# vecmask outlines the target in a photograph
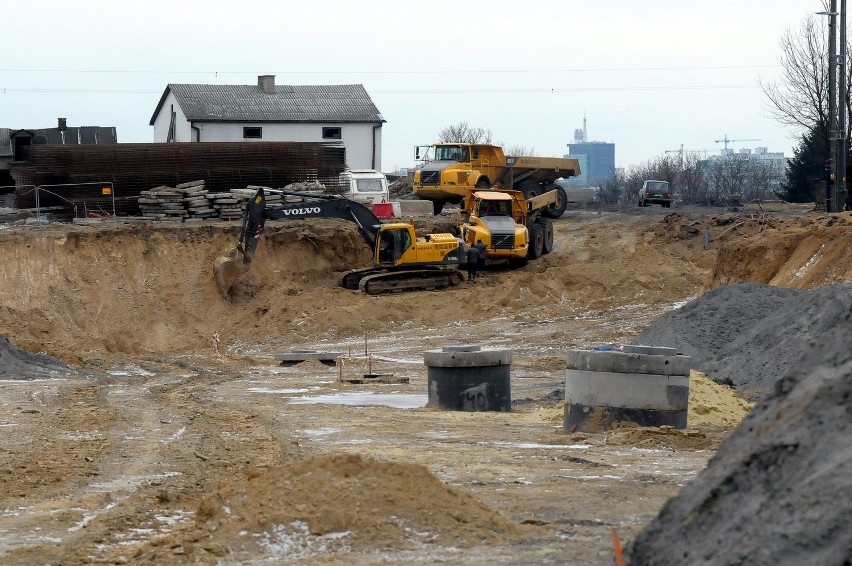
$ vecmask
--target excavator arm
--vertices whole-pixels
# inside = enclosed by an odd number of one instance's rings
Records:
[[[246,263],[250,262],[256,250],[258,240],[263,231],[266,220],[292,220],[312,218],[330,218],[351,221],[355,224],[361,236],[370,249],[374,249],[376,236],[381,222],[370,209],[360,203],[340,197],[324,195],[308,195],[302,193],[260,188],[254,197],[247,202],[237,248],[241,249]],[[278,194],[302,197],[302,202],[278,204],[271,206],[267,205],[265,191]]]
[[[347,289],[359,289],[369,294],[425,289],[438,289],[457,285],[464,279],[457,266],[464,260],[464,243],[452,234],[433,234],[417,239],[413,225],[400,223],[383,224],[369,208],[357,202],[341,197],[261,189],[247,202],[236,250],[228,257],[218,257],[214,263],[216,280],[223,298],[229,301],[229,291],[234,282],[248,270],[267,220],[324,218],[339,219],[353,222],[364,240],[374,253],[374,266],[366,268],[351,270],[344,275],[340,285]],[[300,202],[269,205],[266,199],[266,191],[302,197]],[[385,251],[393,252],[387,257],[382,257]]]
[[[355,223],[359,233],[371,250],[375,247],[377,233],[382,223],[369,208],[355,201],[336,196],[318,195],[261,188],[247,201],[236,249],[229,257],[220,257],[215,260],[214,265],[216,280],[221,294],[227,299],[229,289],[238,278],[247,272],[264,230],[266,220],[293,220],[313,218],[328,218],[346,220]],[[302,201],[298,202],[268,205],[265,192],[301,197]]]

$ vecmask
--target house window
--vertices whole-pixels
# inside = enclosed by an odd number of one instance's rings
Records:
[[[322,127],[322,139],[333,139],[338,140],[342,139],[342,129],[339,127]]]
[[[260,139],[262,138],[262,127],[243,127],[243,138]]]

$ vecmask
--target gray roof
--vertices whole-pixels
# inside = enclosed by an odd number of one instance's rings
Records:
[[[12,157],[14,154],[13,137],[24,135],[33,138],[33,143],[40,144],[63,144],[67,145],[90,144],[110,144],[117,143],[116,127],[88,126],[68,127],[63,134],[58,128],[15,130],[8,128],[0,128],[0,157]]]
[[[67,127],[64,134],[57,128],[38,129],[32,130],[36,135],[45,137],[45,143],[51,145],[106,144],[117,143],[116,127],[86,126],[79,127]]]
[[[150,121],[152,126],[169,93],[173,93],[187,120],[202,122],[313,122],[336,123],[376,123],[385,121],[362,85],[275,85],[275,93],[266,94],[260,86],[248,85],[169,84],[165,90]]]

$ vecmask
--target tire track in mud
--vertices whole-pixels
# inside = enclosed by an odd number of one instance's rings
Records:
[[[177,531],[194,527],[192,517],[201,497],[218,481],[279,462],[294,448],[285,445],[269,430],[275,426],[249,411],[207,401],[207,389],[240,376],[232,373],[221,374],[199,368],[189,371],[172,367],[160,376],[104,377],[82,384],[65,381],[49,388],[30,382],[33,397],[45,399],[36,413],[21,413],[22,418],[35,416],[41,421],[33,437],[1,442],[6,471],[0,481],[4,497],[0,502],[3,521],[0,531],[0,557],[16,562],[45,561],[111,561],[148,551],[149,544],[161,545]],[[39,500],[39,504],[20,507],[19,503]]]

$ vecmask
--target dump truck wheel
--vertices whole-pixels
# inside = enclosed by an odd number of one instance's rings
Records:
[[[530,241],[528,251],[528,257],[531,259],[538,259],[542,254],[544,242],[544,229],[540,222],[534,222],[530,229]]]
[[[434,200],[432,201],[433,207],[433,214],[437,216],[438,215],[440,215],[444,205],[444,201],[440,200]]]
[[[549,220],[543,219],[539,221],[543,228],[543,237],[542,254],[548,254],[554,249],[554,232],[553,223]]]
[[[524,180],[517,184],[516,189],[522,192],[526,200],[538,195],[540,192],[540,187],[538,183],[532,180]]]
[[[563,187],[555,184],[550,186],[549,186],[547,190],[557,190],[557,202],[543,211],[543,215],[549,218],[560,218],[567,208],[568,203],[567,194]]]
[[[487,177],[481,177],[477,182],[475,186],[477,188],[483,189],[487,189],[491,187],[491,184]]]

